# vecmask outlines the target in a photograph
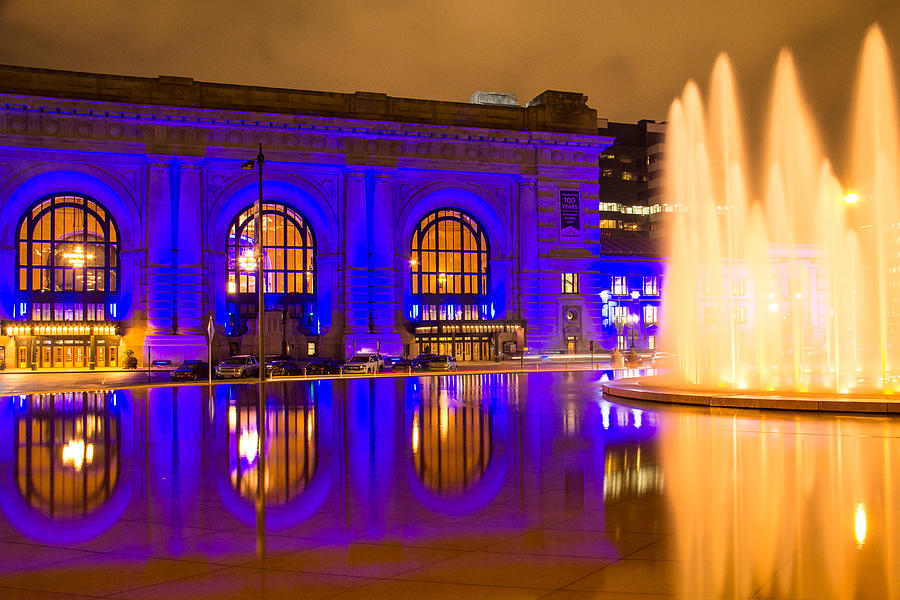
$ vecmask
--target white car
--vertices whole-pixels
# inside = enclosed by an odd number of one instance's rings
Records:
[[[657,351],[652,354],[650,363],[652,368],[672,368],[677,366],[677,356],[669,352]]]
[[[356,373],[371,374],[381,371],[384,365],[383,358],[380,354],[358,354],[351,358],[343,367],[343,373],[352,374]]]

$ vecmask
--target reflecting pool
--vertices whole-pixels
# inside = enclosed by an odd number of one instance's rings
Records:
[[[684,407],[621,405],[602,398],[601,371],[268,383],[261,399],[256,385],[242,384],[12,396],[0,400],[0,598],[41,598],[37,591],[125,598],[340,597],[580,597],[785,598],[900,597],[900,520],[894,489],[900,486],[900,422],[881,418],[736,411],[716,413]]]

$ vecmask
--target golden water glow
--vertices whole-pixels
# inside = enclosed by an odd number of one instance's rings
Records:
[[[867,526],[867,518],[865,509],[863,504],[859,503],[857,506],[854,521],[854,528],[857,546],[857,548],[862,548],[866,540]]]

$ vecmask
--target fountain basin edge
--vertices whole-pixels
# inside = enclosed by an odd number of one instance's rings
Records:
[[[602,390],[606,396],[619,399],[725,408],[854,413],[892,415],[900,415],[900,395],[894,396],[833,395],[816,393],[771,394],[747,392],[740,390],[694,390],[678,389],[658,381],[654,375],[603,382]]]

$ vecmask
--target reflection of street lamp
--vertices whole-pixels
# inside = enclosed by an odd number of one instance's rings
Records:
[[[262,215],[263,191],[263,172],[264,158],[261,142],[256,160],[248,160],[240,166],[244,170],[252,170],[255,165],[258,169],[259,187],[255,218],[256,256],[257,262],[256,266],[257,276],[256,286],[257,290],[258,310],[257,329],[259,348],[259,382],[265,381],[266,374],[265,369],[264,318],[263,264]]]

